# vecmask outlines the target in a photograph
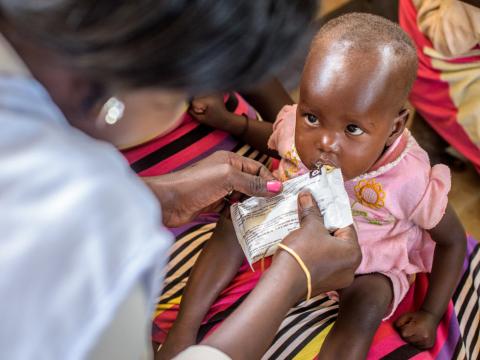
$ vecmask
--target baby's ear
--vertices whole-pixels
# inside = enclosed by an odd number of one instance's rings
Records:
[[[387,140],[386,145],[387,147],[392,145],[395,141],[404,131],[409,114],[409,110],[404,108],[403,109],[399,111],[398,116],[394,119],[392,127],[392,130]]]

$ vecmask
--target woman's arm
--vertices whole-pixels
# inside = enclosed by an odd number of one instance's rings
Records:
[[[432,269],[429,280],[429,285],[426,297],[422,306],[418,312],[405,314],[397,321],[397,325],[400,329],[400,333],[404,339],[422,349],[429,348],[434,345],[437,327],[447,308],[449,302],[458,283],[466,251],[466,234],[462,225],[452,207],[448,205],[444,216],[437,226],[429,231],[432,238],[436,243]]]
[[[303,299],[307,291],[305,275],[296,261],[292,256],[281,249],[276,253],[272,265],[265,273],[256,287],[243,303],[235,311],[203,344],[216,348],[227,354],[234,359],[259,359],[271,343],[285,315],[292,306]],[[299,195],[299,218],[302,226],[285,238],[283,243],[291,248],[301,257],[311,273],[313,295],[334,289],[349,286],[353,280],[355,271],[361,260],[361,254],[353,226],[338,230],[332,237],[323,225],[323,220],[317,205],[310,194],[304,192]]]
[[[239,307],[203,344],[217,348],[229,355],[233,359],[259,359],[271,343],[277,330],[289,309],[297,303],[306,292],[305,275],[292,257],[284,252],[280,252],[270,268],[266,272],[252,292]]]
[[[222,215],[212,236],[208,241],[191,272],[182,298],[178,315],[176,320],[159,352],[155,355],[155,359],[171,359],[189,346],[196,344],[197,334],[202,321],[213,303],[221,292],[230,282],[237,272],[244,258],[243,252],[237,240],[233,226],[232,221]]]

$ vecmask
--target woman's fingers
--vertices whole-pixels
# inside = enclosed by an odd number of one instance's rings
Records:
[[[315,226],[317,226],[317,231],[325,234],[329,234],[324,225],[323,217],[321,213],[317,203],[309,191],[302,191],[298,196],[298,213],[299,219],[301,226],[305,226],[309,222],[313,221],[318,222]]]
[[[353,240],[357,243],[357,234],[353,225],[354,224],[351,225],[344,228],[337,229],[333,234],[336,238],[340,239],[349,240]]]
[[[250,196],[271,197],[281,192],[282,188],[282,183],[274,178],[270,171],[262,164],[254,160],[232,153],[225,153],[231,166],[228,176],[225,179],[227,189],[237,191]]]
[[[163,222],[169,226],[174,227],[184,224],[206,209],[220,209],[225,197],[236,191],[251,196],[271,197],[281,192],[282,188],[281,182],[275,180],[272,174],[259,162],[225,151],[219,151],[196,163],[187,168],[166,175],[144,178],[144,180],[154,192],[162,204]]]
[[[258,176],[266,180],[275,180],[273,174],[261,163],[255,160],[248,158],[242,156],[234,153],[228,152],[223,152],[227,158],[228,163],[236,169],[249,174]]]
[[[360,250],[356,241],[356,233],[352,230],[344,230],[340,232],[345,241],[340,241],[326,230],[321,213],[315,200],[309,192],[300,192],[298,199],[298,211],[300,222],[300,228],[292,232],[283,240],[283,244],[295,251],[305,264],[311,274],[313,295],[323,292],[341,288],[350,285],[354,277],[354,271],[358,265],[360,257]],[[300,281],[306,281],[301,276]]]
[[[269,197],[276,195],[281,192],[282,186],[281,182],[274,180],[269,181],[259,176],[255,175],[251,175],[245,172],[240,171],[235,169],[230,172],[230,176],[226,177],[226,187],[230,189],[250,196],[254,196]]]

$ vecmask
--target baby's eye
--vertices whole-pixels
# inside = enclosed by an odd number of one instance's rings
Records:
[[[362,135],[365,132],[362,129],[355,125],[351,124],[346,127],[346,131],[350,134],[356,136]]]
[[[306,117],[306,119],[309,124],[316,125],[318,124],[318,120],[315,116],[311,114],[307,114]]]

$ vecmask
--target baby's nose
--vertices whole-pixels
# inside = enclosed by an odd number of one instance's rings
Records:
[[[335,132],[325,131],[323,131],[320,136],[318,140],[317,147],[323,152],[336,152],[338,148],[337,139]]]

